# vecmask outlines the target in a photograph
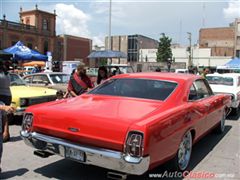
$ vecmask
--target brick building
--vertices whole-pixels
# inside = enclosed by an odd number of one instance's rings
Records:
[[[54,52],[55,44],[55,40],[56,36],[55,27],[56,13],[50,13],[39,10],[38,11],[37,6],[35,10],[27,11],[23,12],[20,8],[19,18],[20,16],[20,23],[12,22],[6,20],[5,14],[2,20],[0,20],[0,49],[4,49],[13,45],[19,40],[23,42],[27,46],[32,49],[38,50],[40,53],[44,54],[48,51]]]
[[[200,29],[199,36],[199,42],[200,48],[211,48],[211,56],[223,56],[240,57],[240,20],[236,18],[235,22],[231,23],[229,27],[211,28],[206,28]]]
[[[59,53],[60,55],[59,59],[62,59],[63,61],[72,60],[70,61],[75,60],[80,61],[88,65],[89,65],[89,63],[87,57],[90,53],[92,50],[92,40],[85,38],[68,35],[64,35],[66,34],[57,36],[57,38],[58,52],[62,52],[63,53]]]
[[[82,60],[85,64],[89,64],[87,57],[90,53],[92,48],[92,40],[84,38],[65,35],[56,36],[56,12],[52,13],[46,12],[38,9],[37,4],[34,10],[27,11],[23,11],[20,7],[19,17],[20,17],[19,23],[6,20],[6,16],[4,14],[3,19],[0,19],[0,49],[4,49],[9,47],[15,44],[19,40],[23,42],[27,46],[32,49],[36,50],[43,54],[49,51],[52,53],[53,59],[58,61],[69,60]]]

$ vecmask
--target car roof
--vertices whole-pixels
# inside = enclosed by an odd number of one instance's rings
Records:
[[[9,75],[16,75],[20,77],[20,75],[16,73],[10,72]]]
[[[222,74],[216,73],[212,74],[208,74],[207,76],[217,76],[230,77],[239,77],[240,75],[239,73],[224,73]]]
[[[177,70],[181,70],[182,72],[182,70],[185,71],[189,69],[175,69],[177,72]]]
[[[106,65],[103,67],[113,67],[111,68],[120,67],[133,67],[129,65]]]
[[[166,80],[179,82],[180,81],[193,81],[197,79],[204,79],[200,76],[195,75],[191,74],[180,74],[174,73],[156,72],[145,72],[143,73],[138,73],[122,74],[114,76],[113,78],[134,78],[151,79],[162,80],[162,79]]]
[[[27,75],[27,76],[34,75],[48,74],[60,74],[69,75],[67,73],[59,72],[39,72],[41,73],[36,73]]]

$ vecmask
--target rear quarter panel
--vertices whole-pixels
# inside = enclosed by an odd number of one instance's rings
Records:
[[[146,126],[146,135],[145,148],[144,152],[150,155],[150,164],[151,164],[150,168],[152,168],[159,164],[163,163],[173,157],[176,153],[181,140],[185,132],[189,129],[195,128],[196,120],[192,121],[188,121],[189,112],[192,108],[190,104],[185,104],[174,108],[170,109],[162,113],[157,114],[153,116],[154,120]]]

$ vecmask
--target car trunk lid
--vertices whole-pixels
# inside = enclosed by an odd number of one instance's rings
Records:
[[[85,144],[113,149],[117,150],[121,150],[130,125],[135,122],[144,119],[152,112],[161,106],[163,102],[159,101],[129,98],[89,95],[84,95],[79,97],[59,102],[47,104],[43,107],[37,106],[37,118],[34,119],[34,129],[39,132],[58,137]]]

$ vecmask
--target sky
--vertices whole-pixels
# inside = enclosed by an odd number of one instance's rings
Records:
[[[238,17],[240,18],[240,0],[112,0],[112,24],[111,29],[112,35],[124,35],[139,34],[147,36],[157,40],[159,39],[162,33],[164,33],[171,38],[173,43],[179,43],[183,45],[188,44],[188,32],[192,32],[192,41],[194,44],[198,43],[199,32],[200,28],[221,27],[226,27]],[[66,34],[90,38],[93,40],[93,44],[101,46],[104,45],[104,40],[105,36],[108,36],[109,18],[109,5],[110,0],[56,0],[0,0],[0,18],[2,18],[5,13],[7,20],[17,22],[19,22],[19,11],[21,6],[23,10],[34,10],[37,3],[39,9],[50,12],[54,12],[56,9],[57,19],[57,28],[56,30],[57,34]]]

